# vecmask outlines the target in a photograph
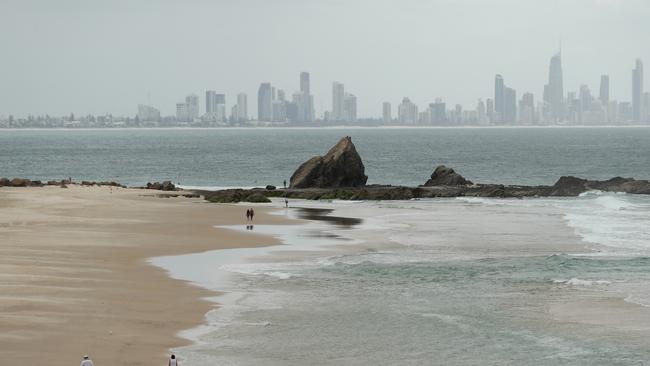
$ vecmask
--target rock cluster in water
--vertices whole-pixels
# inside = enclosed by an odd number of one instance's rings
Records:
[[[265,189],[259,188],[248,190],[240,189],[211,192],[205,191],[200,192],[211,202],[263,202],[262,197],[277,197],[319,200],[339,199],[348,200],[402,200],[441,197],[487,197],[512,198],[558,196],[577,196],[589,190],[595,190],[644,194],[650,194],[650,181],[618,177],[603,181],[597,181],[567,176],[561,177],[553,186],[527,186],[492,184],[475,184],[456,172],[451,168],[443,165],[437,166],[429,179],[420,187],[409,187],[385,185],[365,185],[367,179],[363,163],[349,136],[340,140],[324,157],[317,156],[302,164],[292,175],[290,187],[286,189],[275,189],[271,185]]]
[[[146,187],[144,188],[153,190],[170,191],[174,191],[178,189],[176,187],[171,181],[167,180],[168,181],[150,183],[152,182],[147,183]]]
[[[216,191],[194,191],[193,197],[197,194],[203,195],[208,201],[220,203],[243,202],[270,202],[268,197],[280,197],[300,199],[387,200],[402,200],[441,197],[489,197],[512,198],[560,196],[577,196],[589,190],[595,190],[636,194],[650,194],[650,181],[618,177],[603,181],[591,180],[570,176],[562,176],[553,186],[529,186],[490,184],[475,184],[450,168],[443,165],[438,166],[427,181],[419,187],[409,187],[385,185],[366,185],[367,178],[364,165],[350,137],[344,137],[323,156],[317,156],[303,163],[292,175],[289,189],[278,189],[270,184],[265,188],[243,189],[231,189]],[[67,180],[43,182],[21,178],[8,179],[0,177],[0,186],[21,187],[52,185],[59,185],[63,187],[74,182]],[[175,191],[179,189],[170,181],[149,183],[142,188],[165,191]],[[106,185],[125,187],[115,182],[97,182],[83,181],[81,185]]]

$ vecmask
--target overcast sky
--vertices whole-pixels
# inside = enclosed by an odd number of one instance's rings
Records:
[[[613,99],[630,100],[631,91],[631,70],[637,57],[650,64],[650,0],[298,0],[168,1],[122,0],[104,1],[80,0],[0,0],[0,115],[53,114],[99,114],[136,115],[138,103],[150,103],[166,114],[174,114],[175,104],[191,92],[200,95],[202,113],[206,88],[226,93],[228,111],[238,92],[249,94],[249,114],[256,115],[257,87],[266,80],[290,94],[299,88],[299,71],[310,71],[317,116],[331,109],[331,82],[344,82],[346,90],[357,96],[359,117],[380,116],[382,101],[391,101],[394,106],[406,95],[421,107],[438,97],[473,108],[478,98],[492,97],[494,74],[502,73],[507,84],[517,90],[518,99],[524,91],[531,91],[539,101],[547,77],[549,60],[562,43],[565,91],[577,90],[584,83],[597,95],[600,74],[610,73]]]

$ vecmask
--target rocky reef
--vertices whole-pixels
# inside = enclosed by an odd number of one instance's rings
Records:
[[[65,187],[71,184],[79,184],[85,186],[110,186],[126,188],[125,186],[113,181],[81,181],[80,183],[74,182],[70,179],[54,180],[49,180],[45,183],[39,180],[32,180],[24,178],[15,178],[11,179],[5,178],[0,178],[0,187],[4,186],[7,187],[42,187],[46,185],[51,186],[56,186]]]

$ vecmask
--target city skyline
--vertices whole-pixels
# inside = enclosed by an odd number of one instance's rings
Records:
[[[289,99],[285,90],[280,89],[268,82],[260,83],[257,96],[258,118],[249,118],[246,93],[239,93],[227,114],[226,95],[206,89],[203,107],[197,94],[189,93],[183,101],[176,103],[176,116],[163,116],[158,108],[148,105],[138,104],[135,121],[124,120],[128,126],[139,126],[141,122],[148,126],[162,125],[225,126],[253,121],[268,123],[312,124],[353,123],[360,121],[380,121],[385,124],[428,125],[480,125],[589,125],[650,124],[650,93],[644,90],[643,61],[636,58],[632,75],[632,101],[610,100],[610,75],[601,75],[597,98],[593,95],[588,85],[582,84],[578,91],[564,91],[564,79],[561,50],[550,58],[547,82],[540,102],[535,103],[535,95],[530,92],[520,92],[521,99],[517,99],[517,90],[506,84],[503,75],[496,74],[494,80],[494,92],[492,98],[479,98],[474,108],[456,104],[448,104],[440,96],[422,109],[407,96],[397,106],[397,115],[394,120],[391,113],[392,103],[388,101],[382,103],[380,116],[357,118],[357,96],[347,92],[344,84],[337,81],[332,82],[332,99],[331,109],[322,111],[322,116],[317,118],[314,108],[314,97],[311,93],[311,74],[303,70],[299,75],[299,90],[295,91]],[[13,125],[14,118],[0,117],[0,127]],[[28,125],[38,125],[44,122],[40,115],[36,122],[31,116]],[[85,116],[82,126],[93,120],[94,116]],[[72,113],[67,124],[74,122]],[[112,117],[101,121],[114,122]],[[204,107],[205,113],[199,112]]]
[[[37,0],[19,1],[8,0],[7,11],[0,15],[1,39],[9,56],[3,63],[5,75],[0,91],[0,114],[103,114],[130,115],[137,103],[159,106],[163,115],[175,114],[175,106],[189,91],[202,96],[206,89],[232,96],[244,91],[251,98],[262,80],[290,92],[296,90],[295,74],[307,69],[311,74],[310,94],[316,96],[314,108],[319,114],[330,109],[331,81],[340,81],[357,95],[359,119],[377,115],[377,106],[387,99],[397,105],[405,95],[421,106],[441,96],[450,104],[472,105],[478,99],[491,94],[493,75],[502,73],[512,89],[531,92],[541,101],[543,84],[548,83],[548,59],[563,43],[564,90],[578,90],[583,83],[597,90],[600,75],[609,73],[612,98],[631,101],[630,59],[650,60],[650,49],[645,47],[650,5],[644,1],[578,0],[569,3],[503,0],[489,3],[467,0],[326,2],[309,4],[292,0],[269,3],[255,0],[177,3],[163,0],[155,3],[156,12],[150,12],[153,3],[118,1],[104,3],[65,0],[56,4]],[[275,20],[289,10],[293,14],[278,25]],[[374,16],[366,20],[357,16],[371,11]],[[249,114],[256,115],[256,103],[251,103]],[[216,37],[229,33],[233,37]]]
[[[260,83],[257,98],[257,118],[249,118],[246,92],[237,93],[236,100],[227,110],[226,94],[206,89],[203,105],[198,95],[190,93],[181,102],[177,102],[175,117],[178,122],[190,122],[198,120],[217,122],[241,122],[250,121],[308,123],[316,121],[325,122],[354,122],[358,120],[380,120],[386,123],[387,109],[390,116],[392,104],[396,105],[398,113],[393,120],[399,123],[405,122],[399,114],[404,103],[415,105],[414,117],[406,117],[407,123],[444,124],[451,122],[458,124],[491,124],[495,125],[520,124],[584,124],[582,109],[579,116],[570,115],[571,104],[578,94],[581,105],[597,99],[604,108],[601,121],[599,115],[591,116],[592,123],[603,124],[610,122],[650,122],[650,95],[644,88],[643,62],[639,59],[635,60],[631,83],[632,101],[614,100],[615,103],[630,104],[630,116],[620,120],[609,116],[608,104],[610,100],[610,76],[606,74],[600,75],[598,98],[592,97],[589,85],[582,83],[577,91],[564,91],[561,50],[551,57],[548,74],[548,83],[544,85],[543,104],[535,104],[535,94],[522,91],[522,98],[518,101],[516,89],[505,85],[503,74],[495,74],[493,97],[478,98],[475,111],[477,115],[458,117],[440,116],[447,104],[444,97],[436,97],[434,102],[424,104],[430,107],[424,110],[425,116],[418,114],[417,103],[413,103],[408,96],[402,98],[402,104],[384,101],[378,114],[357,118],[357,96],[347,92],[343,83],[332,81],[331,109],[320,111],[320,117],[313,108],[314,96],[310,94],[311,79],[310,72],[300,71],[299,90],[293,93],[292,100],[286,99],[286,92],[267,82]],[[158,107],[139,103],[136,114],[139,120],[148,121],[160,120],[164,116]],[[472,110],[472,106],[454,105],[458,114]]]

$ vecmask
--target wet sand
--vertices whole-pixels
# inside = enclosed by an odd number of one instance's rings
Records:
[[[169,349],[189,343],[178,337],[177,332],[202,324],[205,315],[215,304],[203,299],[216,294],[187,283],[169,278],[163,270],[146,263],[150,257],[199,252],[223,248],[248,247],[277,244],[277,240],[269,237],[214,228],[214,225],[245,224],[243,206],[209,204],[198,198],[159,198],[156,191],[73,186],[66,189],[55,187],[31,188],[0,188],[0,359],[20,365],[75,365],[86,352],[100,365],[144,365],[165,364]],[[268,215],[264,207],[256,207],[256,223],[278,224],[288,222],[283,217]]]

